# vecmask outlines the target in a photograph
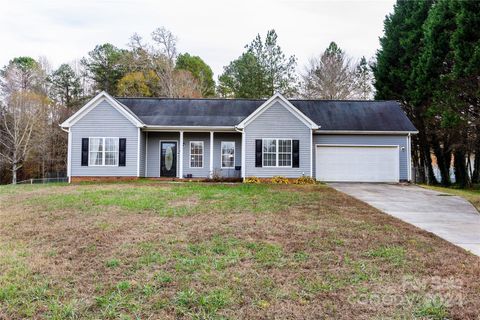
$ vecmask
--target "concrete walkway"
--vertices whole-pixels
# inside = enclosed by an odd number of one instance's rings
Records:
[[[475,254],[480,256],[480,215],[470,203],[461,197],[446,195],[446,194],[412,185],[408,185],[357,183],[331,183],[330,186],[367,203],[393,216],[427,231],[431,232],[444,239]]]

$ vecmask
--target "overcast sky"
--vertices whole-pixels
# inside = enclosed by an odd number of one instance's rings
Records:
[[[322,53],[330,42],[334,41],[349,54],[356,58],[363,56],[372,57],[379,46],[378,38],[382,35],[384,17],[393,10],[394,0],[363,1],[281,0],[194,0],[188,1],[172,0],[168,1],[152,0],[36,0],[0,0],[0,66],[7,64],[10,59],[16,56],[47,57],[54,67],[83,57],[98,44],[109,42],[119,47],[125,47],[130,37],[135,31],[147,39],[155,28],[164,26],[178,36],[178,51],[198,55],[213,68],[216,80],[225,65],[242,53],[244,45],[248,43],[259,33],[264,36],[268,30],[274,28],[279,36],[279,43],[287,55],[295,54],[301,70],[309,57]]]

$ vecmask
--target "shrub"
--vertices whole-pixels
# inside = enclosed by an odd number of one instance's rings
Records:
[[[299,185],[314,184],[316,183],[316,180],[314,178],[307,176],[303,176],[299,178],[297,178],[294,182],[294,183]]]
[[[280,176],[274,176],[271,180],[272,183],[275,184],[289,184],[290,182],[287,178]]]
[[[247,183],[254,184],[258,184],[260,183],[260,179],[257,177],[248,177],[247,179],[246,177],[244,182]]]
[[[220,182],[222,181],[222,177],[221,172],[219,169],[214,169],[212,173],[212,176],[210,180],[214,182]]]

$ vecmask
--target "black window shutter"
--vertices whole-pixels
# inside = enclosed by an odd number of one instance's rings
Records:
[[[119,141],[119,166],[126,166],[126,138],[120,138]]]
[[[292,140],[292,167],[297,168],[299,167],[299,140]]]
[[[256,141],[255,139],[255,167],[262,167],[262,141],[261,139],[257,139]]]
[[[82,138],[82,142],[81,157],[81,166],[88,166],[89,147],[89,138]]]

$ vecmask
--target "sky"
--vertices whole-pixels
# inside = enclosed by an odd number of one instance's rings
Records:
[[[383,21],[386,15],[392,12],[395,0],[364,1],[360,0],[239,0],[235,1],[225,0],[76,0],[0,0],[0,67],[5,65],[15,56],[47,57],[54,69],[62,63],[69,63],[86,55],[98,44],[109,42],[116,46],[125,48],[131,35],[138,32],[146,41],[154,29],[162,26],[173,32],[178,38],[178,51],[200,56],[214,70],[215,80],[229,62],[241,55],[244,47],[258,34],[264,37],[269,29],[275,29],[278,35],[278,43],[287,55],[295,55],[298,60],[298,70],[302,70],[310,57],[320,55],[332,40],[355,59],[364,56],[371,59],[379,47],[379,38],[383,32]]]

